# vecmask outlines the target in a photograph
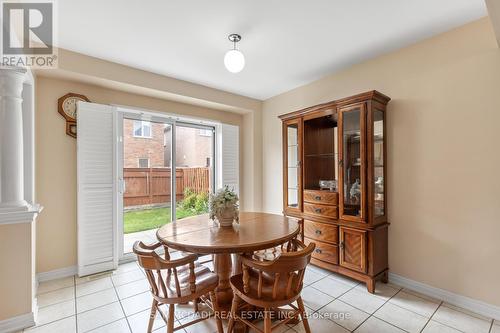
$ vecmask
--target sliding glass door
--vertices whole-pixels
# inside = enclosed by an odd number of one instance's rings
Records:
[[[176,182],[177,203],[175,213],[176,220],[180,220],[186,217],[208,213],[208,199],[209,193],[213,191],[214,185],[214,146],[215,133],[214,128],[198,126],[193,124],[177,123],[175,133],[175,148]]]
[[[123,150],[123,170],[123,253],[132,253],[132,247],[135,241],[139,240],[149,243],[154,242],[156,238],[155,234],[157,229],[163,225],[172,222],[172,190],[171,181],[172,173],[170,161],[170,154],[172,143],[172,124],[167,122],[146,120],[127,118],[123,118],[123,131],[122,136]]]
[[[121,253],[126,256],[131,253],[134,242],[139,240],[147,243],[156,242],[156,230],[165,224],[191,216],[208,213],[208,194],[214,189],[215,171],[215,127],[179,122],[166,117],[145,117],[141,114],[124,113],[118,129],[121,133],[119,160],[119,204],[119,239],[122,239]]]

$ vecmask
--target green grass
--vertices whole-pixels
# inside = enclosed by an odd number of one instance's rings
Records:
[[[148,230],[155,229],[171,222],[171,210],[170,207],[158,208],[139,210],[124,212],[124,232],[125,234]],[[183,210],[182,208],[178,207],[176,211],[177,218],[178,220],[190,216],[198,215],[200,214],[190,210]]]

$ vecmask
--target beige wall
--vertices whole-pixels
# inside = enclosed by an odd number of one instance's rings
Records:
[[[234,125],[242,126],[243,116],[239,114],[216,110],[113,90],[93,85],[55,78],[43,77],[39,75],[36,80],[36,193],[37,201],[45,207],[37,223],[37,272],[44,272],[76,265],[77,261],[76,232],[76,140],[65,134],[65,121],[57,112],[57,99],[70,91],[85,95],[93,102],[107,104],[117,104],[215,120]],[[240,153],[241,167],[240,173],[243,192],[246,183],[250,183],[246,179],[245,161]],[[241,139],[240,151],[245,151],[244,145],[249,143]],[[245,202],[244,194],[241,199]]]
[[[498,145],[500,137],[500,53],[489,20],[483,19],[431,39],[361,64],[265,101],[263,107],[263,207],[265,211],[278,213],[282,211],[281,174],[281,133],[278,115],[308,106],[376,88],[392,98],[388,111],[388,198],[390,226],[389,262],[391,271],[414,280],[500,306],[500,289],[498,285],[500,274],[500,179],[498,175],[500,156]]]
[[[34,228],[31,223],[19,223],[21,224],[0,225],[0,253],[2,254],[0,260],[1,269],[0,280],[0,321],[16,316],[23,315],[32,311],[32,302],[33,288],[32,279],[33,275],[32,264],[32,228]]]

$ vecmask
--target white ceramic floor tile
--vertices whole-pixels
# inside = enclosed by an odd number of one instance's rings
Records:
[[[364,321],[370,316],[368,314],[345,303],[339,300],[336,300],[318,311],[326,318],[335,322],[351,331],[355,329]]]
[[[74,286],[75,282],[73,276],[69,277],[48,281],[42,282],[39,283],[37,290],[38,295],[55,290]]]
[[[384,300],[380,298],[366,292],[358,290],[355,288],[342,295],[339,299],[346,303],[351,305],[370,314],[374,313],[377,309],[381,307],[385,302]]]
[[[135,260],[132,262],[126,263],[119,265],[117,269],[112,273],[116,275],[136,270],[140,270],[141,269]]]
[[[38,312],[37,321],[37,325],[41,325],[49,323],[58,320],[75,315],[75,300],[71,300],[40,308],[39,308]]]
[[[442,305],[452,309],[469,315],[477,318],[485,320],[491,322],[492,319],[489,317],[484,316],[471,311],[460,307],[455,306],[444,301]]]
[[[325,276],[330,275],[332,272],[329,271],[320,267],[316,266],[312,264],[309,264],[307,267],[307,268]]]
[[[77,313],[85,312],[86,311],[108,304],[118,301],[118,298],[114,289],[109,289],[101,291],[95,293],[76,298]]]
[[[133,282],[116,287],[116,290],[120,299],[122,299],[136,295],[150,290],[150,286],[148,281],[146,279],[142,279]]]
[[[286,332],[290,333],[294,333],[297,331],[292,329],[290,326],[284,325],[282,325],[272,331],[274,332],[272,333],[282,333]],[[262,330],[263,330],[264,326],[264,322],[263,320],[259,320],[259,321],[253,323],[256,325],[256,326]],[[256,331],[251,328],[249,328],[249,333],[257,333],[257,331]],[[296,325],[297,329],[298,327],[303,326],[302,322]],[[273,325],[277,324],[277,322],[273,321],[272,324]]]
[[[361,325],[355,332],[358,333],[403,333],[406,332],[385,322],[379,319],[374,317],[371,317]]]
[[[429,319],[413,312],[397,306],[390,303],[387,303],[374,313],[374,316],[387,322],[393,325],[403,329],[408,332],[413,333],[419,333],[426,324]]]
[[[339,274],[333,273],[328,277],[337,280],[343,283],[352,287],[354,287],[361,283],[350,278]]]
[[[325,277],[325,275],[323,274],[318,273],[313,270],[309,269],[306,269],[306,271],[304,275],[304,279],[303,280],[305,285],[308,285],[313,283]]]
[[[301,294],[305,305],[309,308],[313,310],[317,310],[322,307],[331,302],[334,298],[324,293],[323,293],[312,287],[307,287],[302,290]]]
[[[400,287],[390,284],[385,284],[381,282],[377,282],[375,287],[375,291],[372,295],[376,296],[386,301],[398,293],[401,289]],[[365,284],[360,284],[355,287],[355,288],[360,291],[368,293],[368,291]]]
[[[348,333],[349,331],[343,327],[327,319],[310,319],[309,324],[311,332],[340,333]],[[296,332],[300,333],[304,333],[306,332],[302,323],[300,323],[293,327]]]
[[[30,328],[24,330],[24,332],[35,333],[76,333],[76,316],[72,316],[41,326],[37,326]]]
[[[422,332],[423,333],[460,333],[462,332],[452,328],[444,325],[435,321],[432,320],[428,322],[428,323]]]
[[[312,284],[311,286],[333,297],[338,297],[349,290],[353,287],[337,280],[327,277],[324,278]]]
[[[132,333],[142,333],[146,332],[150,316],[150,309],[143,311],[136,314],[127,317],[128,322],[132,330]],[[157,313],[155,319],[153,326],[153,330],[164,327],[165,323],[161,317],[159,313]],[[166,314],[165,310],[168,308],[165,306],[161,308]]]
[[[119,302],[115,302],[89,311],[78,314],[77,318],[78,332],[79,333],[87,332],[118,320],[125,317]]]
[[[193,304],[191,301],[190,303],[184,304],[177,304],[175,307],[175,315],[178,320],[182,319],[189,316],[194,316],[194,309]],[[213,311],[206,305],[202,303],[201,302],[198,306],[199,312],[204,313],[211,314]]]
[[[121,301],[123,308],[125,312],[126,316],[129,316],[147,309],[150,309],[152,304],[153,299],[151,294],[149,291],[125,299]]]
[[[37,303],[40,308],[62,302],[71,300],[75,298],[75,286],[59,289],[53,291],[38,295],[37,298]]]
[[[110,277],[106,277],[95,280],[84,283],[81,283],[76,285],[76,296],[79,297],[83,296],[100,291],[113,288],[113,284]]]
[[[83,277],[75,277],[75,284],[77,285],[93,281],[98,281],[96,280],[103,279],[109,277],[110,277],[114,274],[111,272],[103,272],[105,273],[101,273],[87,276]]]
[[[94,333],[130,333],[130,329],[126,319],[124,318],[109,324],[100,327],[94,330],[89,331],[89,332]]]
[[[217,332],[217,326],[216,321],[214,317],[212,317],[197,323],[189,326],[183,329],[188,333],[202,333],[200,332],[212,333]],[[189,316],[179,320],[176,324],[177,326],[180,322],[180,324],[184,324],[191,321],[196,319],[190,316]],[[223,325],[227,325],[227,321],[223,321]]]
[[[434,320],[438,322],[459,330],[468,333],[488,333],[491,325],[491,321],[484,320],[456,310],[443,305],[441,305],[432,318]]]
[[[432,300],[428,298],[425,299],[419,296],[408,293],[405,290],[401,291],[391,299],[388,301],[391,303],[429,318],[430,318],[439,306],[440,302],[436,300]]]
[[[113,275],[112,278],[114,285],[117,286],[123,285],[132,282],[142,279],[146,279],[146,277],[142,271],[143,270],[134,270],[121,274]]]

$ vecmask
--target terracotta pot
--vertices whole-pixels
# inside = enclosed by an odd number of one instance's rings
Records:
[[[220,214],[217,215],[217,219],[221,227],[228,227],[232,226],[234,220],[235,210],[232,206],[231,208],[227,208],[223,210]]]

